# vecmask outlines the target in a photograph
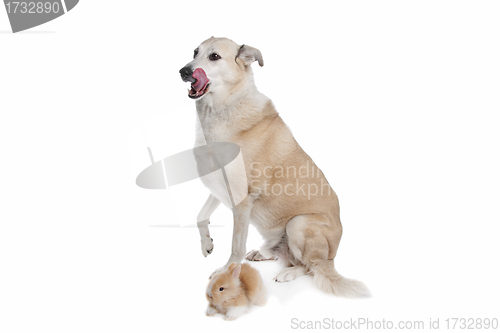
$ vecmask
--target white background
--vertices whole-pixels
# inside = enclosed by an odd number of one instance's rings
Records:
[[[493,317],[499,315],[499,179],[500,5],[495,1],[411,1],[275,2],[193,1],[82,1],[65,16],[23,33],[11,34],[6,12],[0,8],[0,332],[170,332],[190,329],[214,332],[262,332],[291,330],[291,320],[356,319],[421,321],[440,318],[441,329],[447,317]],[[212,217],[215,251],[207,258],[202,257],[197,229],[189,227],[208,192],[196,181],[174,187],[168,191],[139,189],[135,184],[136,175],[151,163],[145,147],[151,146],[156,160],[192,147],[194,140],[194,104],[187,96],[187,85],[180,80],[178,70],[191,59],[194,47],[214,34],[261,49],[266,66],[254,66],[256,85],[271,98],[298,141],[323,171],[340,198],[344,234],[335,264],[342,275],[364,281],[374,294],[368,300],[347,300],[320,293],[307,276],[283,285],[271,281],[280,268],[273,262],[251,264],[261,271],[270,295],[268,304],[232,322],[206,317],[204,291],[209,273],[226,262],[230,252],[231,211],[221,206]],[[262,239],[252,227],[246,249],[258,248]]]

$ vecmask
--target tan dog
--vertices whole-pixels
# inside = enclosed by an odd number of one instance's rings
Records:
[[[306,274],[312,274],[317,285],[323,290],[340,296],[353,297],[366,296],[370,293],[363,283],[342,277],[335,269],[333,261],[336,255],[342,233],[338,199],[323,174],[295,140],[290,130],[278,114],[271,100],[257,90],[253,78],[251,65],[255,60],[263,67],[263,59],[260,51],[252,47],[237,44],[227,38],[212,38],[203,42],[195,51],[194,59],[180,71],[183,80],[192,83],[188,96],[196,100],[196,107],[200,122],[197,131],[196,145],[214,142],[229,142],[237,144],[241,149],[244,166],[227,169],[227,178],[234,193],[244,191],[245,195],[243,199],[233,202],[224,194],[225,188],[221,182],[206,178],[202,179],[211,192],[198,217],[203,252],[205,256],[212,252],[213,245],[208,231],[209,217],[221,202],[233,209],[234,223],[232,252],[227,264],[216,272],[220,272],[234,262],[239,262],[244,258],[249,223],[253,224],[266,241],[259,251],[251,251],[246,258],[255,261],[281,258],[288,267],[276,276],[275,281],[287,282]]]

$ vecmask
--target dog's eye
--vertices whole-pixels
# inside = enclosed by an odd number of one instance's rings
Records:
[[[224,289],[225,288],[221,287],[220,286],[219,291],[223,291]]]
[[[197,56],[198,52],[198,50],[195,50],[194,52],[193,59]]]
[[[213,61],[221,59],[220,55],[216,54],[217,53],[212,53],[211,55],[210,53],[209,59]]]

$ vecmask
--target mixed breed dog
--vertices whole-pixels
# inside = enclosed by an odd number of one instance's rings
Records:
[[[316,285],[325,292],[344,297],[369,297],[369,289],[361,282],[343,277],[334,269],[334,261],[342,234],[338,199],[323,174],[295,140],[290,130],[279,115],[270,99],[258,91],[254,83],[251,65],[256,60],[260,66],[264,65],[262,54],[258,49],[245,45],[239,45],[229,39],[211,37],[195,48],[193,60],[180,70],[182,80],[191,84],[187,95],[195,101],[199,120],[196,133],[196,146],[205,145],[211,142],[229,142],[239,145],[242,156],[241,163],[235,167],[226,166],[224,178],[202,177],[203,184],[210,190],[210,194],[198,216],[202,253],[206,256],[212,252],[213,245],[208,228],[210,217],[221,202],[233,211],[234,223],[231,255],[226,264],[211,275],[206,294],[209,304],[206,314],[211,315],[222,312],[227,320],[235,319],[254,305],[264,305],[267,295],[259,272],[247,263],[241,264],[244,258],[250,261],[279,260],[286,266],[274,279],[278,282],[289,282],[303,275],[312,275]],[[265,241],[260,249],[246,253],[246,240],[250,222],[254,225]],[[288,170],[298,170],[306,165],[317,169],[314,175],[304,176]],[[236,203],[227,194],[228,179],[233,193],[245,193]],[[304,193],[303,188],[316,190],[314,195]]]

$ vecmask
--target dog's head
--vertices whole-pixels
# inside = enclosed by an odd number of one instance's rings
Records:
[[[217,38],[211,37],[199,45],[194,51],[194,59],[179,71],[183,81],[192,83],[187,95],[193,99],[199,99],[208,94],[229,94],[246,78],[251,77],[251,73],[250,66],[254,61],[258,61],[259,65],[263,67],[263,60],[261,52],[255,48],[245,45],[239,45],[227,38]]]

